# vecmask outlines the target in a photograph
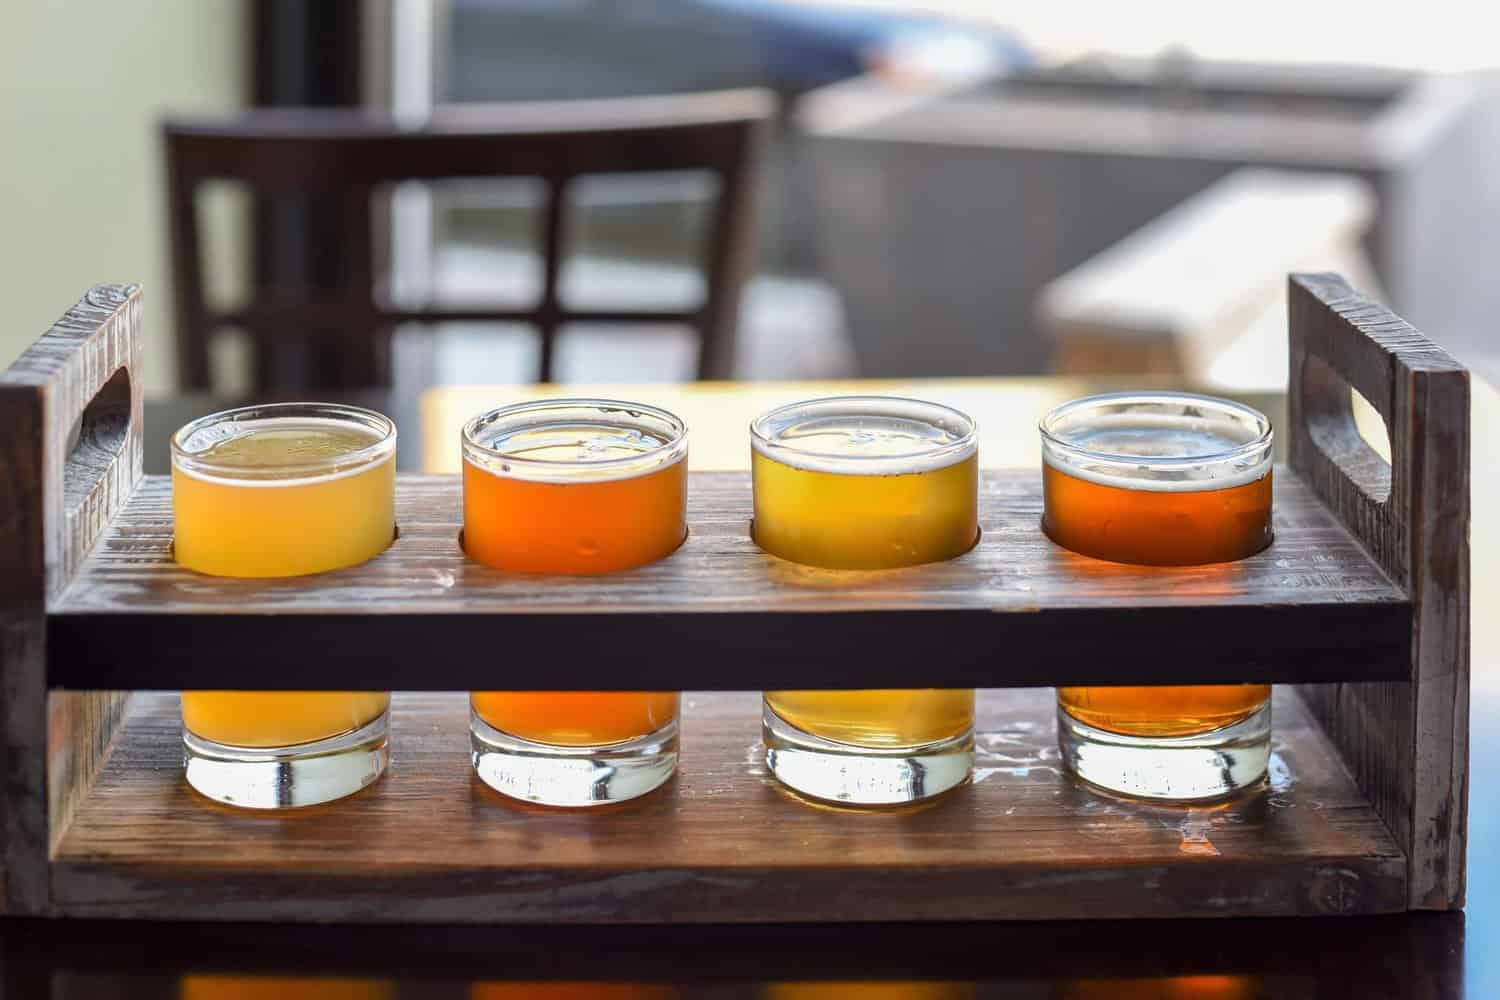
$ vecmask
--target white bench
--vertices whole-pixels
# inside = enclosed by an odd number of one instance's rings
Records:
[[[1067,374],[1123,374],[1157,376],[1227,390],[1266,391],[1283,389],[1287,374],[1286,284],[1289,271],[1339,271],[1370,296],[1381,295],[1362,242],[1374,219],[1375,199],[1367,183],[1353,176],[1245,168],[1231,174],[1042,288],[1037,301],[1037,323],[1052,342],[1054,371]]]

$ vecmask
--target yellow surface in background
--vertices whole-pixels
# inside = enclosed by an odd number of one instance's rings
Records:
[[[806,399],[844,395],[882,395],[911,397],[948,405],[969,415],[978,423],[978,443],[985,467],[1026,466],[1040,468],[1040,447],[1036,424],[1054,406],[1101,389],[1099,379],[1047,378],[949,378],[945,379],[656,384],[443,387],[425,392],[421,400],[424,472],[454,475],[460,471],[460,433],[463,423],[480,412],[499,406],[541,398],[584,397],[619,399],[662,407],[684,420],[688,428],[690,470],[748,470],[750,466],[749,424],[756,416],[777,406]]]

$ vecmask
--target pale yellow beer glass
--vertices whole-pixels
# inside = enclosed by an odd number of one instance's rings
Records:
[[[843,397],[797,403],[765,413],[751,425],[755,541],[763,550],[794,563],[833,570],[892,570],[953,558],[969,550],[977,542],[977,452],[974,421],[958,411],[932,403],[887,397]],[[770,691],[764,697],[763,728],[769,770],[787,786],[815,798],[860,805],[891,805],[918,800],[946,791],[967,779],[972,761],[974,690],[917,688],[896,690]]]

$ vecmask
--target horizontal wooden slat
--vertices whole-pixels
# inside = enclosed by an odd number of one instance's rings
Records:
[[[1405,597],[1294,476],[1277,473],[1274,546],[1237,564],[1171,569],[1127,567],[1077,556],[1053,544],[1039,531],[1040,486],[1036,472],[1001,469],[983,474],[980,515],[983,537],[973,552],[942,564],[879,572],[826,571],[794,565],[762,553],[749,538],[750,492],[746,474],[694,473],[689,490],[690,538],[674,556],[642,569],[597,578],[506,575],[466,560],[459,547],[460,481],[451,477],[400,477],[398,491],[399,538],[387,552],[363,566],[313,577],[261,581],[212,578],[186,571],[171,561],[170,481],[149,477],[49,613],[49,683],[66,688],[663,689],[757,690],[762,688],[963,687],[1262,681],[1399,680],[1409,675],[1410,608]]]
[[[457,693],[398,695],[393,709],[392,770],[372,789],[339,803],[278,815],[248,813],[212,804],[189,790],[181,776],[180,724],[173,694],[139,695],[116,749],[55,853],[51,878],[57,912],[80,916],[453,922],[760,922],[1363,913],[1398,910],[1405,904],[1404,859],[1294,695],[1278,694],[1270,786],[1229,804],[1200,808],[1154,806],[1097,796],[1059,773],[1050,692],[1016,690],[981,697],[975,783],[920,809],[868,812],[812,807],[779,790],[762,768],[756,696],[691,693],[685,698],[682,770],[663,790],[622,808],[566,813],[525,807],[493,793],[470,775],[465,698]]]

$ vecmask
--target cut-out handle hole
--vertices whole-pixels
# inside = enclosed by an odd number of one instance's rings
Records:
[[[1370,402],[1354,388],[1349,388],[1352,416],[1362,438],[1371,449],[1384,460],[1388,467],[1391,462],[1391,445],[1388,429],[1384,419]]]
[[[69,432],[67,457],[64,464],[63,487],[65,510],[72,512],[84,506],[97,485],[109,471],[114,461],[124,448],[130,431],[132,387],[128,369],[121,367],[99,390],[81,413]]]
[[[1327,363],[1319,357],[1307,356],[1302,371],[1303,416],[1314,444],[1359,490],[1375,503],[1384,503],[1391,494],[1391,442],[1387,425],[1378,410]]]

